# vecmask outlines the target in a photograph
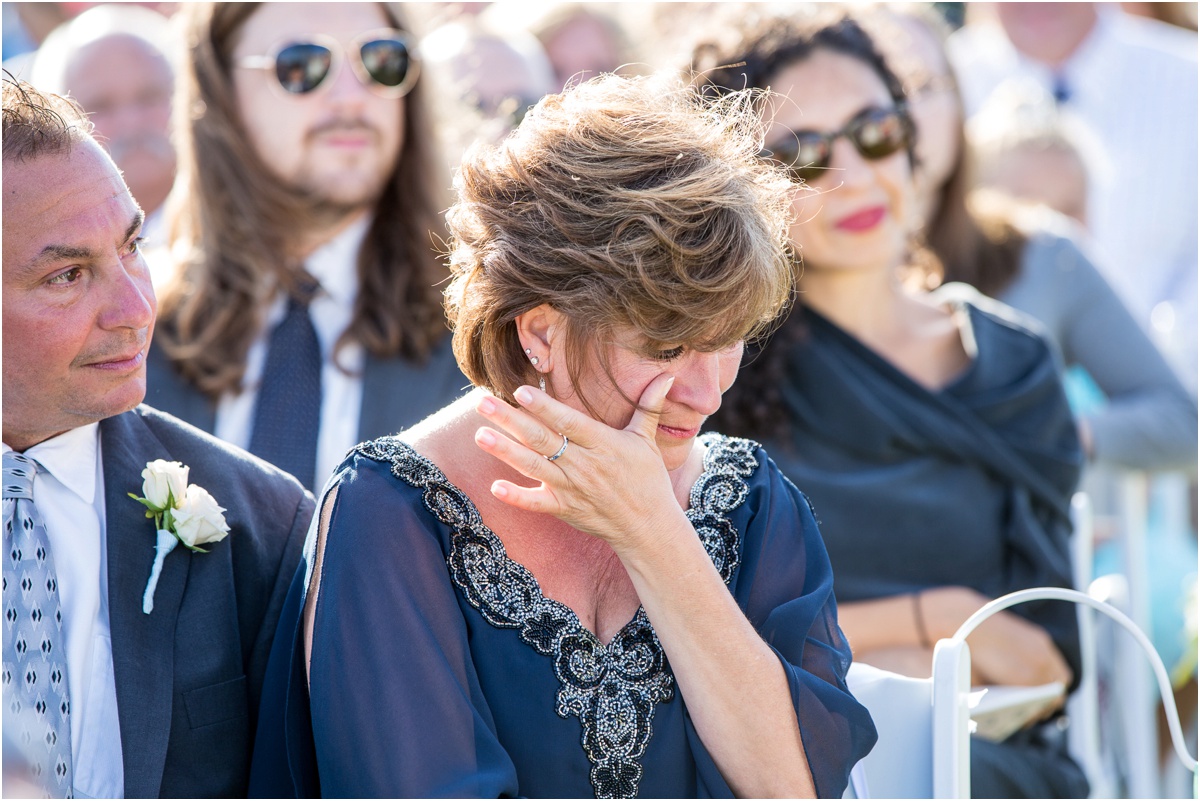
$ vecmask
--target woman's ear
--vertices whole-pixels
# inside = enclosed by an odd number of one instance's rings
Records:
[[[540,372],[548,372],[553,369],[553,359],[558,341],[557,330],[562,321],[562,315],[548,304],[542,304],[516,317],[515,322],[522,348],[533,366]]]

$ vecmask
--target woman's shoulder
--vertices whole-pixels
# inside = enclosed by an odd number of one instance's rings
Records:
[[[1035,318],[1001,301],[984,294],[974,287],[967,284],[954,282],[945,284],[929,294],[930,298],[952,311],[967,315],[971,324],[968,336],[977,340],[984,337],[1035,349],[1046,346],[1046,332],[1043,324]],[[974,345],[977,351],[980,343],[976,341]]]
[[[447,509],[466,510],[470,505],[434,464],[395,434],[363,442],[351,449],[326,486],[321,502],[321,534],[310,530],[305,553],[321,553],[325,571],[337,574],[344,559],[358,572],[393,571],[398,560],[406,564],[405,571],[418,570],[416,563],[441,565],[449,548],[450,531],[443,520]],[[362,554],[372,555],[364,563]]]
[[[1021,386],[1036,374],[1047,381],[1058,381],[1061,359],[1044,324],[1028,314],[980,293],[972,287],[959,284],[948,284],[935,291],[949,307],[957,309],[963,316],[960,322],[963,345],[971,359],[971,366],[953,386],[974,390]]]
[[[781,503],[796,504],[811,512],[812,508],[808,497],[789,480],[762,445],[754,440],[728,436],[714,432],[703,434],[701,440],[706,449],[703,473],[693,488],[692,506],[706,508],[723,505],[730,512],[746,501],[754,512],[760,507]],[[714,496],[721,499],[716,504],[708,499]]]
[[[407,486],[420,489],[446,479],[438,467],[397,434],[362,442],[349,452],[342,467],[354,470],[368,469],[381,473],[386,472]]]
[[[703,458],[703,471],[696,484],[718,480],[722,477],[731,477],[744,483],[759,471],[765,461],[765,453],[759,443],[751,439],[729,436],[713,431],[700,435],[699,442],[704,451]]]
[[[1095,273],[1094,255],[1091,251],[1089,233],[1080,223],[1048,208],[1038,207],[1028,210],[1013,221],[1027,240],[1022,256],[1021,270],[1016,280],[1031,279],[1044,286],[1046,291],[1054,291],[1057,287],[1066,290],[1079,280],[1081,272]]]
[[[423,488],[441,474],[434,464],[402,439],[400,435],[390,435],[359,443],[349,450],[341,462],[334,470],[322,493],[323,498],[336,488],[339,498],[356,495],[361,492],[379,492],[380,483],[395,485],[397,490],[406,487]]]

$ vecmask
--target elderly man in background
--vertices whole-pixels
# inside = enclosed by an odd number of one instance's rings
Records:
[[[88,114],[98,141],[109,153],[147,217],[143,234],[153,245],[162,242],[162,209],[175,178],[176,154],[169,133],[174,76],[170,56],[174,39],[170,24],[164,16],[140,5],[106,4],[92,7],[56,28],[37,51],[30,72],[30,82],[42,91],[72,96]]]
[[[538,39],[524,30],[497,30],[476,19],[467,19],[442,25],[425,38],[422,49],[431,72],[437,72],[454,97],[460,97],[483,118],[482,127],[473,120],[466,126],[472,139],[496,142],[507,136],[542,97],[559,89],[551,63]]]

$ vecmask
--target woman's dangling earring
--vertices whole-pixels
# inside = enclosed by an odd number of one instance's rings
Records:
[[[524,352],[529,359],[532,365],[536,368],[540,361],[540,359],[536,356],[531,355],[532,353],[531,348],[525,348]],[[539,387],[544,393],[546,390],[546,383],[543,375],[539,374],[538,379]]]

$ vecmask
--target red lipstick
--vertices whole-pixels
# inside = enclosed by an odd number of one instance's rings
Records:
[[[887,214],[887,208],[881,205],[864,209],[842,218],[834,224],[837,229],[854,233],[869,231],[879,225]]]

